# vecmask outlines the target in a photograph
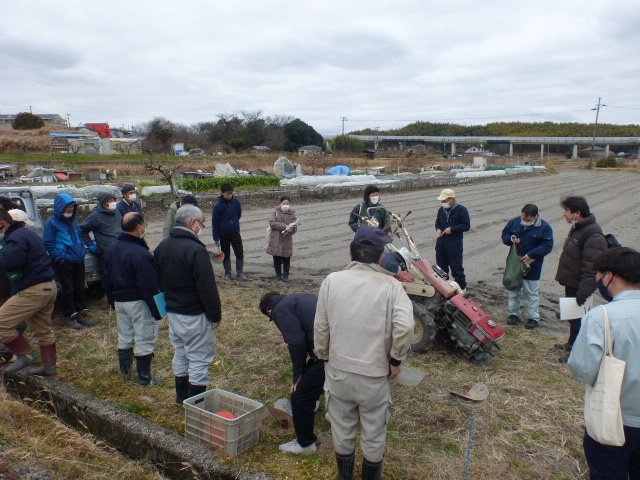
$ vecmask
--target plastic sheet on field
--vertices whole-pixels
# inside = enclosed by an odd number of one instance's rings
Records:
[[[460,172],[456,173],[456,178],[474,178],[491,177],[502,176],[506,175],[505,170],[493,170],[491,171],[486,171],[464,172]]]
[[[286,179],[281,180],[281,186],[293,186],[324,187],[359,186],[373,184],[377,185],[389,183],[393,183],[393,180],[381,180],[377,177],[372,175],[356,175],[352,176],[346,175],[337,175],[328,177],[323,175],[321,176],[304,176]]]
[[[83,189],[89,199],[97,199],[98,194],[103,193],[108,193],[112,194],[115,198],[122,197],[121,191],[120,187],[115,186],[111,185],[90,185],[92,186],[83,187]]]
[[[163,185],[159,186],[146,186],[142,188],[142,195],[147,196],[155,194],[164,194],[171,193],[171,186],[169,185]]]
[[[87,201],[88,199],[87,195],[84,189],[69,185],[47,186],[38,186],[34,185],[30,187],[35,196],[36,200],[51,200],[51,204],[57,195],[64,193],[70,194],[74,199],[82,201],[82,200]]]

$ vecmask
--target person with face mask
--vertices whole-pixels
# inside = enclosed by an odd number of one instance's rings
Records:
[[[242,213],[241,201],[233,195],[234,188],[231,183],[225,183],[221,185],[221,194],[213,209],[212,220],[212,234],[216,247],[224,253],[223,266],[225,271],[224,276],[224,280],[232,280],[230,251],[232,246],[236,259],[236,275],[238,280],[247,281],[248,279],[243,270],[244,264],[244,255],[242,239],[240,233],[240,220]]]
[[[449,268],[454,279],[464,292],[467,286],[465,272],[463,266],[463,234],[470,229],[470,218],[467,208],[457,202],[454,191],[450,189],[443,189],[437,199],[441,203],[437,213],[435,224],[437,235],[435,248],[437,264],[445,273],[449,274]]]
[[[119,234],[117,240],[108,247],[106,252],[103,282],[108,302],[117,312],[118,352],[120,371],[124,376],[129,375],[135,356],[139,385],[157,384],[163,380],[151,376],[151,365],[159,332],[158,322],[162,317],[155,302],[154,297],[159,291],[154,259],[145,240],[146,223],[141,213],[129,212],[122,219],[123,232]]]
[[[348,224],[351,229],[356,232],[360,226],[364,225],[363,217],[368,217],[367,209],[371,207],[381,207],[385,206],[380,201],[380,188],[376,185],[368,185],[365,189],[363,195],[363,201],[355,206],[351,212]],[[378,227],[388,234],[391,232],[391,222],[388,213],[383,209],[372,210],[371,214],[378,223]]]
[[[100,192],[98,195],[98,204],[93,211],[84,221],[80,226],[83,241],[87,246],[90,252],[96,254],[100,257],[101,265],[104,263],[103,255],[106,250],[117,238],[122,231],[122,217],[120,213],[117,209],[116,199],[112,193],[106,192]],[[94,240],[91,239],[89,233],[93,234]]]
[[[521,302],[524,296],[524,304],[527,321],[525,328],[534,329],[538,327],[540,319],[539,304],[540,281],[544,257],[552,251],[553,245],[553,231],[549,223],[543,220],[537,206],[532,204],[526,204],[521,211],[521,216],[516,217],[507,223],[502,232],[502,242],[509,247],[516,243],[517,252],[523,262],[528,262],[532,266],[524,277],[522,287],[516,290],[508,290],[509,300],[509,315],[507,323],[512,326],[521,323]]]
[[[170,331],[170,339],[175,349],[173,361],[173,369],[175,377],[176,402],[180,404],[186,399],[205,391],[209,382],[208,371],[215,358],[215,329],[219,326],[221,319],[221,306],[212,265],[206,246],[199,238],[205,228],[203,212],[197,207],[188,204],[181,207],[177,212],[175,225],[168,238],[162,241],[154,251],[154,255],[160,290],[164,292]]]
[[[141,205],[139,202],[136,202],[137,196],[136,191],[136,187],[131,184],[126,184],[122,187],[121,192],[123,197],[121,201],[117,203],[116,208],[120,213],[123,218],[128,213],[132,212],[143,213]]]
[[[590,478],[596,480],[636,479],[640,474],[640,361],[638,353],[640,349],[640,253],[630,248],[619,247],[609,249],[596,257],[592,264],[598,289],[607,302],[606,309],[613,341],[613,356],[626,362],[620,397],[625,443],[621,446],[602,445],[585,432],[583,444],[585,454],[590,470]],[[581,327],[571,351],[568,363],[571,372],[580,382],[593,384],[598,376],[605,349],[604,312],[603,307],[594,307],[582,318]]]
[[[584,197],[576,196],[563,197],[560,204],[564,211],[564,218],[571,226],[560,256],[555,280],[565,287],[565,297],[575,297],[578,305],[583,305],[596,289],[596,276],[592,269],[593,262],[600,253],[606,251],[608,246],[602,230]],[[570,352],[580,330],[581,318],[568,320],[570,329],[569,337],[566,343],[554,345],[556,349],[566,352]],[[565,364],[570,356],[565,353],[558,359]]]
[[[280,197],[280,205],[274,210],[269,221],[270,230],[268,244],[266,252],[273,256],[273,262],[277,281],[289,282],[290,262],[293,251],[293,236],[297,230],[295,223],[297,220],[296,212],[291,209],[291,200],[287,195]]]
[[[62,288],[60,294],[67,327],[78,330],[96,324],[94,320],[89,319],[85,295],[85,266],[84,261],[86,250],[76,218],[77,204],[71,195],[64,193],[56,195],[54,202],[54,215],[45,222],[43,238],[45,246],[57,272]]]

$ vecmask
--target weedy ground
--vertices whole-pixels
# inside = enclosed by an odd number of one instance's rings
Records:
[[[508,326],[501,355],[489,367],[477,367],[439,347],[425,354],[411,354],[406,364],[428,372],[418,387],[409,388],[393,383],[392,417],[388,432],[384,472],[385,478],[418,480],[465,478],[471,420],[474,424],[469,473],[470,479],[585,479],[587,469],[582,448],[582,386],[572,378],[566,366],[558,362],[558,353],[552,350],[556,338]],[[173,350],[169,341],[167,320],[163,319],[152,374],[166,379],[163,384],[146,387],[137,386],[133,377],[124,380],[118,370],[115,314],[102,299],[92,305],[93,318],[99,321],[99,326],[77,332],[64,329],[59,315],[54,319],[59,345],[59,378],[180,434],[184,434],[184,409],[176,404],[171,362]],[[223,307],[223,323],[217,331],[217,364],[210,367],[211,388],[221,388],[272,405],[277,399],[288,395],[291,380],[288,350],[275,326],[257,310],[260,294],[273,288],[273,284],[257,281],[246,284],[223,284],[219,286]],[[263,471],[276,479],[308,480],[333,479],[336,475],[330,428],[322,409],[315,420],[320,444],[317,454],[296,456],[280,453],[277,445],[293,439],[293,431],[280,430],[273,416],[263,422],[259,444],[235,458],[213,448],[211,454],[219,461],[247,471]],[[16,409],[27,421],[17,422],[12,413],[0,415],[0,426],[12,428],[10,435],[1,434],[4,442],[19,446],[22,432],[41,432],[36,439],[23,447],[25,454],[40,462],[49,462],[48,457],[59,457],[64,460],[50,465],[65,478],[104,478],[100,476],[71,475],[85,460],[68,458],[63,447],[68,432],[47,418],[12,403],[11,413]],[[451,395],[450,390],[466,391],[476,382],[484,382],[492,391],[486,401],[473,403]],[[134,464],[141,473],[109,474],[111,478],[156,478],[150,469]],[[278,286],[282,293],[300,292],[291,284]],[[80,444],[91,446],[90,437],[77,437]],[[305,287],[311,293],[318,293],[313,287]],[[86,463],[100,462],[96,457]],[[110,470],[120,468],[109,463]],[[40,425],[51,424],[48,430]]]

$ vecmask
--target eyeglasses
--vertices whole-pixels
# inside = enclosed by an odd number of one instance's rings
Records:
[[[204,222],[200,221],[201,220],[197,220],[195,221],[202,227],[200,228],[204,230],[206,226],[205,226]]]

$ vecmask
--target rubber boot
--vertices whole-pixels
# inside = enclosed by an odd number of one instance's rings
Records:
[[[338,480],[354,480],[355,455],[354,451],[351,455],[341,455],[336,453],[336,457],[338,469]]]
[[[239,280],[243,281],[247,281],[248,277],[243,273],[243,267],[244,261],[245,260],[236,258],[236,275]]]
[[[231,262],[230,258],[225,257],[223,260],[224,275],[224,279],[227,280],[232,280],[231,266]]]
[[[133,347],[128,349],[118,349],[119,365],[120,371],[124,377],[124,375],[128,375],[131,371],[132,366],[133,362]]]
[[[53,344],[43,345],[40,346],[42,365],[40,368],[30,369],[26,371],[26,375],[47,376],[54,376],[57,374],[56,359],[56,345],[54,342]]]
[[[205,392],[208,386],[204,385],[199,385],[189,384],[189,398],[193,397],[194,396]]]
[[[77,322],[85,327],[89,327],[96,326],[97,322],[94,320],[88,318],[89,310],[90,309],[84,308],[79,312],[79,317],[77,321]]]
[[[382,480],[382,475],[383,461],[377,462],[369,462],[366,458],[363,460],[362,471],[362,480]]]
[[[288,282],[289,280],[289,273],[290,265],[289,263],[285,263],[283,266],[283,282]]]
[[[4,371],[6,373],[13,373],[18,371],[37,361],[38,357],[32,350],[26,338],[21,334],[19,334],[14,340],[5,343],[5,346],[15,354],[17,358],[15,362],[7,367]]]
[[[281,281],[282,279],[282,265],[279,263],[276,264],[276,261],[274,257],[274,268],[276,275],[276,279],[277,281]]]
[[[160,378],[156,378],[152,377],[151,372],[151,365],[154,354],[153,353],[148,355],[135,357],[138,376],[138,380],[137,381],[138,385],[144,386],[152,384],[158,384],[163,382],[164,380]]]
[[[176,403],[182,405],[183,401],[189,398],[189,389],[190,385],[188,376],[176,376],[175,379],[176,399]]]

